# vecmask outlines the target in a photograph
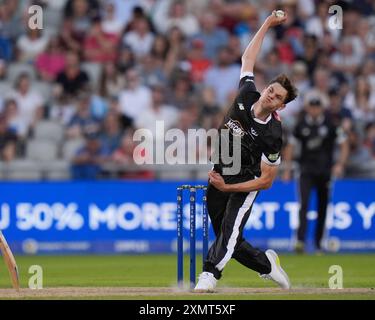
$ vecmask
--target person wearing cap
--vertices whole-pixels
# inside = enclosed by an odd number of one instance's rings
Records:
[[[343,129],[338,125],[336,125],[325,111],[321,99],[316,97],[308,99],[305,108],[295,126],[292,134],[284,151],[285,170],[282,177],[285,182],[291,179],[291,163],[294,152],[294,146],[299,142],[301,146],[300,156],[297,160],[299,167],[299,191],[300,195],[299,226],[297,232],[297,239],[295,251],[302,254],[305,250],[305,240],[307,225],[307,213],[311,191],[315,188],[317,192],[317,210],[318,214],[314,240],[317,253],[321,253],[321,242],[323,235],[325,226],[327,207],[329,199],[331,177],[337,178],[342,177],[349,152],[349,148],[346,136]],[[337,143],[340,147],[340,152],[336,162],[334,160],[334,153]]]

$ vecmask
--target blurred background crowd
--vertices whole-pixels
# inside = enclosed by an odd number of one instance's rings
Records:
[[[146,128],[155,133],[155,120],[163,120],[165,129],[178,128],[186,132],[190,128],[217,128],[236,94],[239,82],[241,54],[266,17],[275,9],[286,10],[289,17],[286,24],[270,30],[264,41],[255,71],[256,85],[260,92],[275,75],[283,72],[289,75],[299,90],[299,96],[281,112],[286,136],[293,128],[300,113],[312,99],[319,98],[327,112],[346,132],[350,142],[351,155],[346,170],[346,177],[375,177],[375,2],[371,0],[342,1],[306,0],[263,1],[257,0],[40,0],[1,0],[0,5],[0,168],[2,179],[86,179],[114,177],[148,179],[187,178],[191,173],[181,168],[172,170],[134,167],[135,158],[143,154],[133,154],[135,143],[132,138],[135,129]],[[35,3],[43,8],[43,29],[30,29],[28,8]],[[329,28],[329,7],[335,3],[343,9],[343,29]],[[208,171],[204,167],[201,173],[204,179]]]

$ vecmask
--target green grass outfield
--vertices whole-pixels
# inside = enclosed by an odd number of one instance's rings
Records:
[[[280,290],[273,282],[264,280],[258,277],[257,273],[247,269],[234,261],[230,261],[223,274],[223,278],[219,281],[217,294],[196,294],[185,291],[181,292],[176,290],[176,255],[129,255],[107,256],[20,256],[16,257],[19,268],[22,288],[28,288],[29,278],[33,275],[28,273],[30,265],[40,265],[43,269],[43,290],[35,290],[23,289],[18,295],[10,287],[10,280],[4,263],[0,263],[0,298],[39,299],[82,299],[190,299],[340,299],[370,299],[375,300],[375,255],[326,255],[320,256],[308,255],[300,256],[284,254],[280,256],[282,265],[289,275],[294,289],[288,292]],[[343,290],[328,290],[328,282],[331,275],[328,268],[333,265],[340,265],[343,270]],[[189,272],[188,261],[188,256],[186,256],[185,272],[187,281]],[[198,256],[197,270],[201,270],[201,260]]]

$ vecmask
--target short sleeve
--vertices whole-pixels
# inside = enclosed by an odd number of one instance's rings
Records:
[[[240,77],[239,88],[239,92],[238,97],[240,101],[246,105],[251,105],[256,101],[259,99],[260,95],[256,88],[254,80],[254,76],[253,73],[249,72],[243,72]]]
[[[263,151],[261,160],[267,164],[268,165],[272,166],[276,166],[280,165],[281,161],[281,153],[282,141],[283,140],[279,139],[271,146],[267,146]]]

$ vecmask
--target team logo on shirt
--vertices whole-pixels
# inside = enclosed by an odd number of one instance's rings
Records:
[[[241,125],[239,121],[231,119],[229,119],[229,121],[224,125],[229,129],[231,129],[233,135],[243,137],[245,134],[244,130]]]
[[[255,130],[255,129],[251,127],[251,131],[250,129],[251,135],[252,135],[256,137],[258,136],[258,134]]]

